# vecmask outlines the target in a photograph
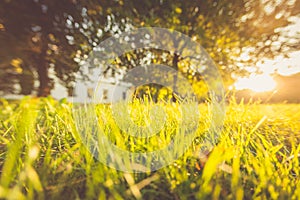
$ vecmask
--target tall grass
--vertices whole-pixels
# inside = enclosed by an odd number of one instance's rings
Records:
[[[110,168],[98,161],[85,146],[81,136],[77,130],[72,111],[73,105],[63,100],[57,102],[51,98],[34,99],[26,98],[19,102],[8,102],[1,99],[0,120],[0,198],[13,199],[158,199],[300,199],[299,164],[298,155],[300,151],[300,105],[285,104],[269,105],[254,103],[236,103],[233,99],[227,107],[226,116],[221,134],[217,144],[207,156],[199,151],[203,146],[202,141],[204,136],[210,133],[209,127],[211,116],[206,106],[199,106],[200,116],[200,122],[193,143],[183,155],[169,165],[156,171],[144,173],[133,173],[123,172]],[[125,150],[136,152],[145,152],[158,149],[168,144],[178,131],[181,115],[177,104],[161,104],[161,109],[165,111],[165,115],[160,119],[167,119],[164,125],[164,129],[155,137],[134,139],[134,137],[119,129],[111,113],[111,107],[107,105],[97,105],[95,112],[98,118],[98,124],[112,143]],[[134,123],[143,126],[151,125],[151,112],[146,105],[137,101],[131,105],[131,116]],[[154,129],[159,124],[153,124]]]

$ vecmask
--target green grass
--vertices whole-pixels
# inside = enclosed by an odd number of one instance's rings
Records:
[[[85,147],[76,128],[72,114],[72,105],[64,101],[56,101],[50,98],[36,99],[27,98],[19,102],[8,102],[1,99],[0,110],[0,198],[15,199],[132,199],[140,198],[145,199],[300,199],[299,163],[298,156],[300,152],[300,105],[290,104],[265,105],[256,103],[248,104],[237,104],[233,99],[227,108],[224,126],[219,141],[206,160],[199,151],[203,146],[201,142],[203,138],[210,134],[214,130],[209,129],[211,114],[205,105],[200,105],[200,126],[197,131],[197,136],[188,150],[179,158],[171,164],[156,171],[144,173],[127,173],[115,170],[106,166],[93,157]],[[160,104],[167,118],[163,130],[158,133],[157,137],[135,139],[118,128],[108,105],[98,105],[95,111],[98,117],[99,126],[112,143],[125,150],[136,152],[145,152],[155,150],[167,145],[178,132],[181,123],[180,119],[182,114],[177,104],[168,105]],[[143,104],[138,101],[131,105],[131,116],[134,123],[144,127],[151,122],[149,118],[151,103]]]

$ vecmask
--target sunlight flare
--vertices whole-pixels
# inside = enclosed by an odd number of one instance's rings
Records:
[[[245,89],[249,89],[255,92],[265,92],[274,90],[276,87],[276,83],[272,77],[268,74],[263,74],[261,75],[251,75],[250,77],[246,78],[242,78],[238,79],[236,83],[234,85],[235,89],[240,90]]]

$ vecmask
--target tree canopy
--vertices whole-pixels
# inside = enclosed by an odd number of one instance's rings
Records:
[[[45,96],[49,94],[54,85],[53,81],[48,74],[51,68],[66,87],[73,78],[72,72],[78,70],[78,66],[73,60],[73,55],[77,49],[71,42],[68,35],[73,30],[68,27],[68,20],[81,18],[80,10],[74,2],[68,0],[58,1],[10,0],[1,3],[0,12],[0,20],[2,27],[0,34],[0,38],[2,47],[0,51],[2,77],[11,77],[13,82],[19,82],[21,87],[21,93],[29,95],[34,88],[34,79],[39,82],[38,96]]]
[[[291,17],[300,15],[300,0],[262,0],[227,0],[223,1],[209,0],[184,1],[176,0],[157,0],[147,1],[129,0],[111,1],[107,0],[101,1],[91,0],[87,1],[79,0],[5,0],[0,5],[0,40],[2,47],[0,51],[1,83],[0,91],[13,91],[13,85],[19,82],[21,93],[30,94],[35,88],[35,81],[39,82],[38,96],[44,96],[49,94],[54,84],[49,75],[50,71],[71,91],[74,76],[74,72],[80,71],[80,67],[93,49],[102,41],[109,36],[132,30],[136,27],[147,27],[152,26],[166,28],[182,32],[201,44],[213,59],[217,65],[227,85],[231,84],[233,80],[233,74],[243,75],[247,74],[246,66],[254,66],[261,59],[267,57],[272,58],[280,54],[288,55],[289,51],[299,50],[300,39],[299,35],[290,35],[282,29],[292,23]],[[130,56],[123,56],[119,61],[118,65],[122,65],[129,69],[135,66]],[[178,63],[174,64],[177,54],[164,52],[169,56],[166,64],[179,68]],[[159,51],[151,51],[158,61],[163,52]],[[146,52],[130,52],[131,56],[138,53],[137,59]],[[249,56],[242,59],[241,54],[246,52]],[[197,77],[195,73],[191,72],[192,76]],[[199,79],[192,78],[196,83]],[[185,66],[190,66],[186,62]]]

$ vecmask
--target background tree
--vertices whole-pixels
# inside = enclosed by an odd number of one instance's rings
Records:
[[[217,1],[213,0],[203,1],[182,1],[178,0],[172,1],[165,0],[143,1],[132,0],[130,1],[121,1],[115,2],[114,7],[108,7],[106,11],[109,15],[106,29],[108,29],[112,35],[125,31],[120,26],[122,23],[124,27],[134,27],[155,26],[167,28],[179,31],[189,36],[200,43],[204,47],[220,69],[226,86],[228,86],[232,84],[236,76],[248,75],[247,67],[256,68],[256,63],[265,58],[273,58],[278,55],[282,54],[287,55],[292,51],[297,50],[297,44],[300,38],[294,35],[287,37],[282,28],[287,26],[292,23],[289,19],[292,16],[297,16],[300,12],[299,6],[300,1],[287,1],[289,0],[277,1],[270,0],[264,1]],[[188,76],[198,84],[201,79],[201,74],[189,69],[189,59],[185,62],[174,50],[173,55],[169,54],[168,66],[172,66]],[[100,10],[95,7],[98,1],[89,1],[85,6],[92,25],[97,16],[99,11],[104,11],[100,5]],[[123,56],[117,64],[130,69],[140,64],[139,62],[132,62],[133,54],[138,52],[131,52],[131,56]],[[155,58],[156,62],[161,54],[156,52]],[[248,58],[240,56],[244,53],[248,54]],[[146,54],[139,52],[139,60],[142,54]],[[179,62],[185,63],[185,66],[181,63],[179,68]],[[294,42],[288,42],[291,38]],[[177,52],[182,51],[177,48]]]
[[[74,32],[71,26],[71,21],[81,21],[81,13],[76,4],[76,1],[68,0],[57,1],[47,0],[8,0],[1,2],[0,13],[0,21],[2,29],[0,33],[0,40],[2,47],[0,52],[1,60],[1,66],[9,69],[13,60],[16,59],[20,61],[19,67],[19,71],[14,71],[19,76],[11,76],[11,73],[4,73],[4,75],[14,79],[19,82],[22,88],[21,93],[26,94],[30,94],[34,87],[32,79],[39,81],[38,96],[45,96],[49,95],[51,90],[54,86],[53,80],[50,77],[49,72],[50,68],[54,69],[54,75],[60,79],[65,87],[69,87],[70,83],[74,78],[73,71],[78,70],[78,65],[74,62],[73,57],[77,49],[72,42],[72,37],[67,34]],[[9,71],[13,71],[11,68]]]
[[[255,67],[257,62],[263,58],[267,57],[272,58],[277,55],[282,54],[288,55],[288,52],[298,49],[296,44],[298,44],[300,38],[296,36],[288,36],[280,28],[285,27],[292,23],[289,19],[292,16],[297,16],[300,12],[300,0],[292,1],[287,0],[279,1],[270,0],[262,1],[247,0],[219,1],[212,0],[204,1],[157,0],[141,2],[137,0],[131,0],[129,1],[119,1],[112,7],[107,8],[107,13],[111,13],[113,19],[109,26],[111,28],[122,23],[130,24],[135,27],[152,26],[168,28],[179,31],[189,36],[199,42],[208,52],[218,65],[223,76],[229,85],[232,80],[232,74],[245,75],[245,66],[250,65]],[[88,16],[93,20],[97,18],[99,10],[95,9],[96,1],[90,1],[84,5],[89,12]],[[250,57],[246,59],[239,56],[244,52],[248,52]],[[115,28],[110,34],[117,34],[121,28]]]
[[[91,51],[96,49],[98,44],[107,37],[131,30],[135,27],[156,26],[176,30],[189,36],[203,46],[218,66],[225,81],[225,85],[230,85],[234,80],[234,75],[243,75],[247,74],[246,66],[255,67],[257,62],[261,59],[267,57],[271,58],[280,54],[288,55],[289,51],[298,50],[300,37],[285,33],[283,28],[292,23],[289,18],[300,14],[300,1],[284,0],[280,1],[270,0],[261,1],[255,0],[228,0],[222,1],[210,0],[206,1],[154,0],[150,1],[126,0],[114,1],[104,0],[100,2],[95,0],[86,1],[80,0],[6,0],[0,3],[0,41],[4,48],[0,49],[1,62],[0,66],[2,70],[0,76],[7,76],[12,78],[2,87],[12,91],[11,83],[21,82],[22,92],[27,93],[35,87],[31,80],[37,79],[39,83],[38,96],[47,96],[53,87],[53,81],[49,76],[49,70],[54,68],[55,76],[60,79],[62,84],[71,91],[74,78],[74,72],[78,71]],[[173,55],[169,54],[168,60],[174,68],[178,68],[183,73],[187,72],[195,77],[199,76],[192,70],[186,70],[189,66],[189,61],[185,61],[173,52]],[[128,69],[135,67],[126,55],[120,64]],[[246,51],[249,58],[241,58],[240,55]],[[157,60],[162,54],[154,51]],[[20,64],[12,63],[20,58]],[[178,62],[187,62],[180,66]]]

